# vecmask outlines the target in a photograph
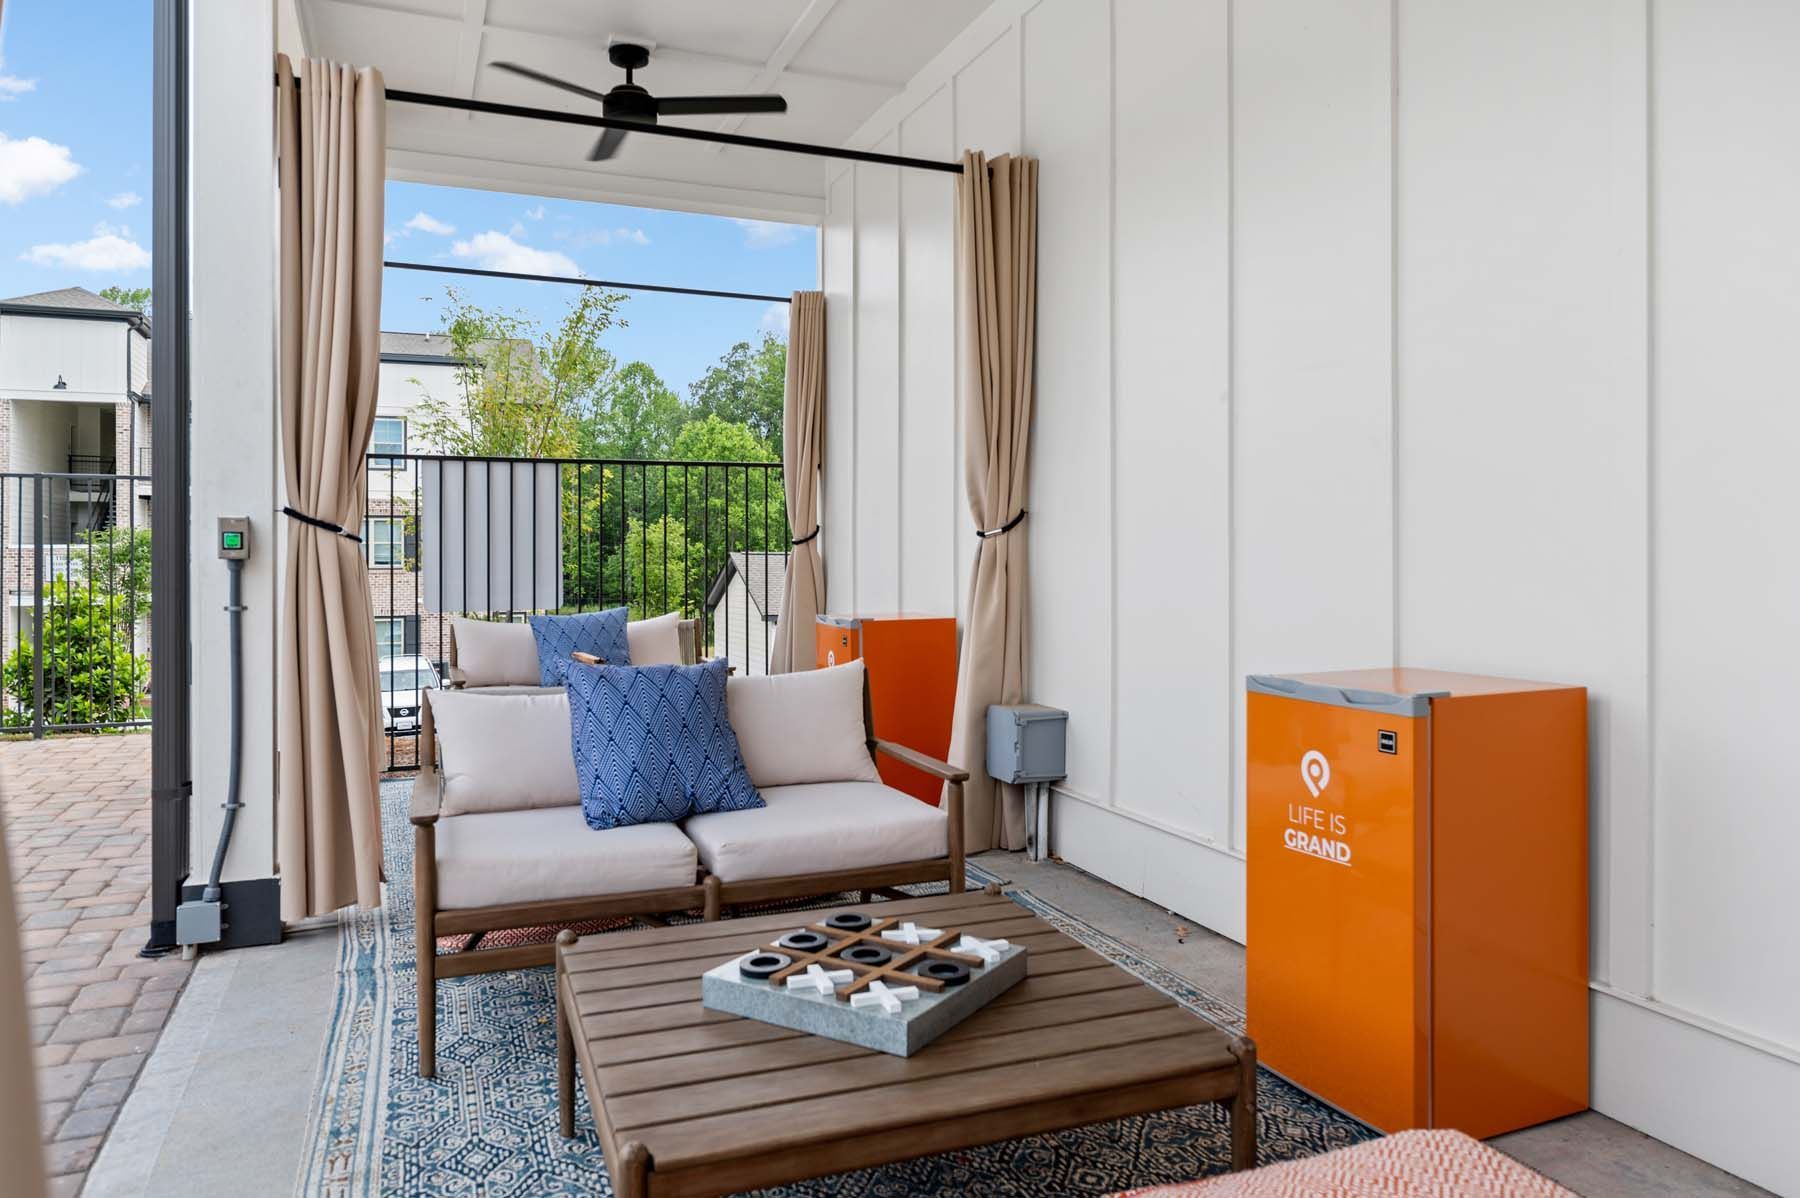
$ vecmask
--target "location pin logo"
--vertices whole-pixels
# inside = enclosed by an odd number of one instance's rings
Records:
[[[1330,766],[1324,755],[1316,750],[1309,750],[1303,756],[1300,763],[1303,779],[1312,796],[1316,799],[1330,782]]]

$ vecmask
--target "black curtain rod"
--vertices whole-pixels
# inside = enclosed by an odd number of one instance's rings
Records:
[[[453,274],[609,288],[625,291],[642,291],[768,302],[791,303],[791,296],[751,293],[639,283],[622,282],[565,276],[496,270],[446,265],[387,260],[382,263],[386,268]]]
[[[960,174],[964,167],[959,163],[782,140],[662,125],[651,125],[608,117],[393,89],[384,93],[388,101],[496,115],[622,130],[626,132],[750,148],[756,148],[851,161]]]
[[[652,125],[595,115],[537,108],[391,89],[385,93],[388,101],[487,114],[614,129],[639,134],[788,152],[798,154],[959,174],[964,170],[960,162],[949,162],[774,139],[663,125]]]

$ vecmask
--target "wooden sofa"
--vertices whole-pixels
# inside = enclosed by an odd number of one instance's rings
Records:
[[[523,928],[557,928],[620,915],[655,919],[667,913],[699,910],[707,920],[719,919],[730,905],[853,891],[887,891],[904,884],[945,880],[955,893],[964,886],[963,792],[968,772],[875,737],[864,674],[862,728],[870,761],[887,755],[947,781],[941,851],[901,861],[827,862],[825,869],[758,869],[755,840],[786,844],[790,839],[776,821],[801,819],[832,798],[811,787],[764,787],[765,810],[692,817],[681,825],[648,825],[595,833],[581,821],[580,808],[555,807],[502,813],[445,815],[437,723],[430,701],[421,712],[420,764],[409,813],[414,832],[414,882],[420,1076],[435,1076],[436,980],[552,963],[553,941],[487,950],[476,947],[486,933]],[[921,822],[939,812],[877,784],[867,792],[862,809],[872,813],[861,838],[867,851],[888,840],[882,827],[902,828],[901,842],[923,844]],[[616,887],[602,883],[586,893],[571,893],[570,865],[578,875],[615,876],[604,861],[586,856],[592,850],[615,854],[613,862],[634,878]],[[479,694],[556,694],[560,688],[483,687]],[[439,955],[437,939],[454,935],[471,936],[463,949]],[[671,837],[686,839],[690,855],[685,873]],[[726,878],[706,868],[708,852],[721,862]],[[819,851],[821,859],[856,846],[833,844]],[[724,826],[707,834],[703,820]]]

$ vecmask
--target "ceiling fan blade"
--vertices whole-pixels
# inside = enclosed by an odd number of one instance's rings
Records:
[[[721,95],[717,96],[686,96],[658,97],[656,101],[658,116],[756,113],[786,113],[787,103],[784,97],[779,95]]]
[[[605,102],[606,94],[582,86],[512,62],[498,61],[487,64],[494,68],[499,69],[576,94],[599,101]]]
[[[626,136],[626,131],[615,128],[606,128],[590,151],[588,157],[590,161],[602,161],[610,158],[616,153]]]

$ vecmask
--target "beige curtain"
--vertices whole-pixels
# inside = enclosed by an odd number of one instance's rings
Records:
[[[44,1192],[43,1162],[34,1079],[35,1062],[28,1026],[25,974],[4,826],[0,823],[0,1113],[0,1161],[4,1161],[7,1194],[25,1198],[39,1198]]]
[[[382,724],[371,603],[362,545],[309,519],[357,533],[362,525],[366,452],[376,411],[385,165],[385,92],[380,73],[308,59],[300,63],[298,90],[286,56],[277,56],[280,213],[280,369],[282,454],[289,519],[279,650],[277,849],[283,919],[296,920],[352,904],[378,905],[381,853],[377,785]]]
[[[990,163],[982,153],[968,151],[958,181],[957,264],[962,351],[960,393],[965,425],[964,454],[969,507],[978,531],[978,550],[971,577],[949,756],[972,774],[965,790],[966,849],[1024,848],[1026,828],[1022,793],[994,782],[984,770],[986,709],[992,704],[1023,702],[1026,684],[1027,534],[1024,521],[1029,481],[1029,438],[1034,390],[1035,268],[1038,161],[1029,157],[1001,156]]]
[[[793,293],[790,309],[784,408],[784,478],[789,525],[795,542],[787,566],[782,605],[768,667],[771,674],[808,670],[816,665],[814,627],[825,602],[825,581],[819,536],[818,500],[825,411],[825,338],[824,295],[816,291]]]

